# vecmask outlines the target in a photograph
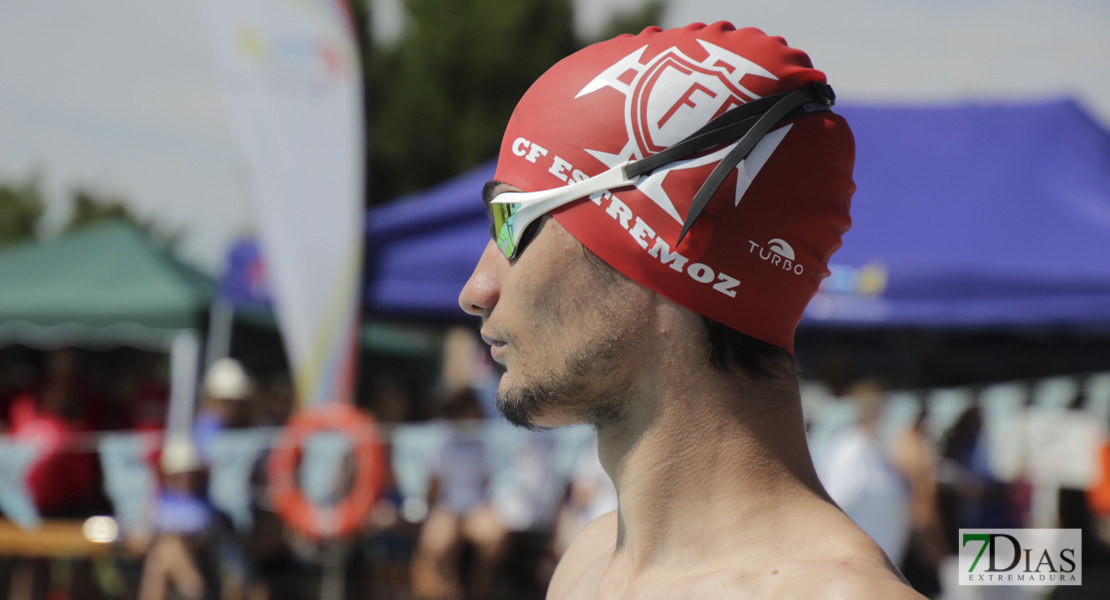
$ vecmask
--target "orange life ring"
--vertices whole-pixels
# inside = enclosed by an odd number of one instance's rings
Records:
[[[351,535],[356,531],[380,494],[383,478],[384,457],[375,420],[347,402],[327,402],[296,414],[290,419],[279,435],[269,457],[267,468],[271,499],[283,521],[301,534],[317,539],[327,539]],[[314,503],[302,493],[298,481],[297,471],[303,451],[301,447],[309,436],[329,430],[343,433],[352,443],[353,479],[348,493],[334,505],[322,506]]]
[[[1089,506],[1096,516],[1110,516],[1110,442],[1106,442],[1100,450],[1099,455],[1100,461],[1100,470],[1097,483],[1087,490]]]

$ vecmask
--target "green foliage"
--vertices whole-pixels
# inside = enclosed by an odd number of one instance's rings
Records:
[[[388,47],[363,39],[368,96],[369,185],[373,202],[383,202],[424,188],[496,157],[501,137],[515,104],[535,79],[557,61],[588,44],[575,35],[571,0],[404,0],[407,20],[400,38]],[[605,30],[606,38],[621,32],[637,32],[658,21],[664,4],[655,0],[633,13],[619,17]],[[354,3],[356,19],[371,17],[365,0]]]
[[[38,225],[45,209],[40,177],[31,174],[22,181],[5,184],[0,184],[0,247],[36,238]]]
[[[42,218],[45,212],[45,203],[41,179],[38,175],[31,175],[20,181],[0,183],[0,248],[26,241],[38,239]],[[108,220],[123,220],[146,232],[167,245],[174,245],[180,237],[180,231],[169,234],[156,233],[153,221],[138,217],[127,205],[126,201],[118,195],[107,194],[78,186],[72,190],[70,199],[74,208],[60,232],[65,233]]]
[[[69,220],[63,229],[67,232],[107,220],[127,220],[142,229],[150,229],[150,223],[142,221],[136,217],[126,205],[123,199],[115,195],[104,195],[83,187],[79,187],[73,190],[74,208]]]
[[[110,220],[121,220],[129,223],[166,246],[171,247],[176,245],[181,235],[180,231],[169,233],[158,231],[153,220],[142,218],[135,214],[128,206],[126,200],[119,195],[97,191],[86,187],[78,186],[72,190],[73,210],[68,221],[62,231],[68,232]]]

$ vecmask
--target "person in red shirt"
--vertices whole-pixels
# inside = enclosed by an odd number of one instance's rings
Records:
[[[13,400],[9,415],[13,440],[30,444],[39,449],[39,455],[28,471],[28,487],[36,507],[43,516],[79,516],[95,495],[97,483],[97,464],[93,453],[73,448],[73,438],[88,430],[87,424],[80,416],[82,391],[76,376],[75,354],[70,350],[60,350],[49,354],[46,378],[38,389],[18,395]]]

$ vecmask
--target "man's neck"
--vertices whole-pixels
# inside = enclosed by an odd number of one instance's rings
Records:
[[[678,377],[664,369],[643,382],[634,407],[624,419],[599,430],[599,457],[617,487],[620,503],[616,560],[623,560],[632,573],[648,571],[660,566],[683,568],[676,559],[690,566],[705,565],[712,552],[745,544],[762,545],[775,533],[776,524],[801,503],[824,499],[808,453],[796,385],[770,395],[764,389],[747,386],[735,376],[708,368],[693,376]]]

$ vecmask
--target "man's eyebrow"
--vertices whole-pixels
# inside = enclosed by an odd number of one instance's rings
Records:
[[[493,193],[498,186],[503,185],[503,182],[496,180],[490,180],[483,186],[482,195],[483,201],[488,211],[489,206],[493,199],[497,194]]]

